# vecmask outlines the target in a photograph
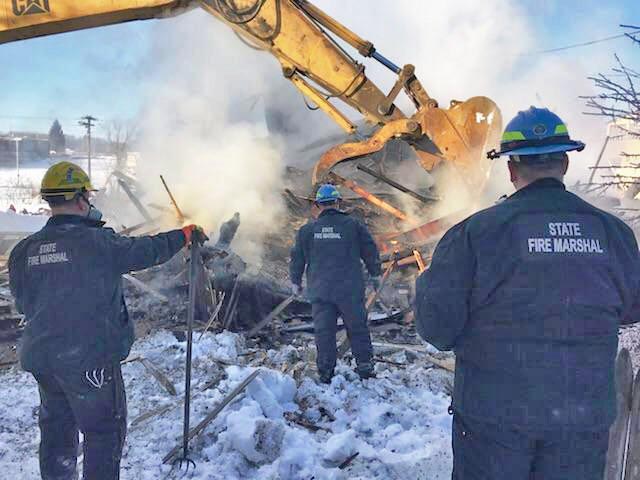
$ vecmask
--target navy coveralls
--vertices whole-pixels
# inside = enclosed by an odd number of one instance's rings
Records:
[[[320,374],[330,374],[336,365],[336,333],[338,315],[342,316],[350,338],[352,351],[357,362],[359,371],[367,371],[371,369],[372,349],[364,302],[365,286],[362,264],[364,262],[370,275],[375,278],[381,274],[381,268],[378,250],[367,228],[359,221],[336,209],[323,210],[317,220],[309,222],[298,231],[296,243],[291,253],[290,276],[292,283],[300,286],[306,267],[307,289],[312,306],[317,354],[317,364]]]
[[[499,204],[475,214],[448,231],[436,248],[431,267],[416,280],[416,326],[421,336],[441,350],[454,350],[457,358],[453,399],[454,420],[453,439],[455,479],[559,479],[602,480],[609,428],[615,417],[614,367],[620,323],[638,322],[636,301],[640,292],[640,259],[634,233],[622,221],[567,192],[561,182],[549,177],[530,184]]]
[[[42,478],[46,480],[75,479],[79,429],[84,433],[84,479],[111,480],[119,478],[119,466],[126,430],[126,400],[119,362],[128,356],[134,337],[134,329],[127,312],[122,289],[122,274],[147,268],[167,261],[185,245],[185,235],[179,230],[153,236],[133,238],[119,236],[99,222],[72,215],[53,216],[42,230],[21,241],[12,251],[9,262],[10,284],[18,310],[24,314],[27,322],[20,348],[21,367],[33,374],[38,382],[41,400],[39,420],[41,433],[40,464]]]

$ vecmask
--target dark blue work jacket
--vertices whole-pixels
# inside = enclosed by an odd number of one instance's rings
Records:
[[[381,275],[381,268],[378,249],[366,226],[358,220],[339,210],[330,209],[322,212],[316,220],[309,222],[298,231],[295,245],[291,252],[290,277],[294,284],[300,285],[306,268],[308,294],[311,301],[337,302],[349,298],[357,302],[363,301],[365,288],[362,264],[364,262],[370,275],[374,277]]]
[[[453,407],[462,414],[482,420],[545,429],[560,427],[579,430],[608,428],[615,417],[614,366],[617,349],[619,324],[639,321],[637,300],[640,290],[640,260],[636,240],[631,229],[615,216],[598,209],[566,190],[561,182],[549,178],[534,182],[499,204],[475,214],[451,229],[438,244],[430,268],[417,279],[415,304],[417,328],[421,336],[441,350],[453,349],[457,355]]]
[[[98,222],[74,215],[53,216],[42,230],[22,240],[12,251],[9,263],[11,288],[18,310],[26,315],[26,325],[20,349],[21,364],[26,371],[46,372],[58,369],[69,369],[83,371],[99,368],[126,358],[134,339],[134,329],[127,312],[122,289],[122,274],[147,268],[167,261],[183,247],[185,242],[184,234],[179,230],[152,236],[132,238],[118,235]]]

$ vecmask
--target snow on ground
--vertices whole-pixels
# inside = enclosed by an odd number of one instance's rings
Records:
[[[55,162],[51,160],[44,160],[36,163],[30,163],[17,169],[13,167],[0,168],[0,211],[5,211],[12,205],[19,211],[25,209],[31,213],[35,213],[41,208],[47,208],[46,203],[42,201],[39,195],[41,181],[49,166]],[[108,156],[101,156],[92,159],[92,183],[95,188],[102,188],[113,170],[115,163],[114,157]],[[86,158],[73,157],[69,160],[79,165],[87,171],[88,167],[88,162]]]
[[[295,349],[290,346],[279,352],[270,351],[267,356],[274,369],[262,368],[260,374],[237,400],[229,405],[205,431],[191,443],[193,459],[198,465],[183,478],[206,479],[371,479],[450,479],[451,469],[449,400],[443,389],[450,374],[408,362],[405,368],[378,363],[378,379],[360,381],[349,366],[341,364],[331,386],[322,385],[305,376],[299,386],[291,376],[281,373]],[[178,443],[182,432],[182,404],[162,415],[131,426],[131,422],[145,412],[180,401],[183,395],[185,346],[166,330],[136,342],[132,354],[146,357],[169,376],[178,390],[178,397],[171,397],[146,371],[141,362],[129,362],[122,367],[128,396],[130,426],[122,462],[122,480],[154,480],[166,477],[171,467],[162,465],[162,457]],[[6,479],[38,479],[37,449],[39,438],[37,423],[37,385],[30,375],[15,368],[0,374],[0,470]],[[225,332],[220,334],[207,334],[194,347],[191,426],[195,425],[256,368],[245,364],[250,361],[241,336]],[[315,433],[288,420],[291,414],[322,428]],[[336,467],[356,451],[360,455],[343,471]],[[216,377],[223,378],[214,388],[199,392],[205,383]],[[386,358],[402,363],[404,353]]]
[[[5,232],[18,233],[32,233],[41,229],[47,221],[49,217],[42,215],[24,215],[10,211],[8,212],[0,212],[0,234]]]

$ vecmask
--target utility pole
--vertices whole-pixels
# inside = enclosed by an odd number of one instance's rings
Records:
[[[19,146],[22,139],[21,137],[15,137],[14,140],[16,144],[16,163],[17,181],[17,185],[20,186],[20,165]]]
[[[88,176],[91,181],[92,176],[91,157],[91,130],[93,126],[95,126],[93,122],[96,122],[98,119],[90,115],[86,115],[81,118],[78,124],[86,128],[88,140]]]

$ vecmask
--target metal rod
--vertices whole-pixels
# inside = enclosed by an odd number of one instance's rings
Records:
[[[188,449],[190,425],[190,399],[191,377],[192,350],[193,338],[193,326],[195,315],[195,308],[197,288],[198,272],[198,264],[200,255],[199,250],[199,245],[197,241],[191,242],[190,269],[189,298],[187,324],[187,345],[186,364],[185,387],[184,419],[183,432],[183,458],[188,459]]]
[[[391,61],[382,55],[378,52],[374,50],[371,56],[373,58],[386,67],[392,71],[397,74],[400,74],[401,70],[401,68],[396,65]]]
[[[386,176],[371,169],[359,163],[356,168],[359,170],[364,172],[381,181],[398,190],[409,195],[414,198],[424,203],[430,203],[439,200],[437,197],[426,197],[402,185]]]
[[[181,223],[185,223],[185,217],[183,213],[179,207],[167,184],[162,175],[160,175],[160,178],[162,182],[164,187],[167,192],[174,207],[175,208],[178,219]]]
[[[362,38],[345,26],[327,14],[315,5],[306,0],[294,0],[294,2],[302,11],[357,50],[362,56],[371,56],[371,52],[375,50],[372,43]]]

